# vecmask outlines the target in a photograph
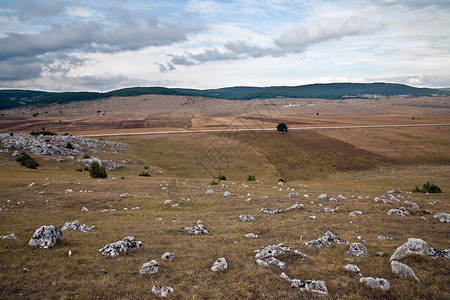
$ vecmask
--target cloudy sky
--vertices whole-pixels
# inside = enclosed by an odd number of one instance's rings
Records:
[[[273,0],[192,0],[188,1],[76,0],[0,0],[0,88],[38,89],[52,91],[104,91],[133,86],[158,86],[198,88],[202,89],[241,85],[260,86],[339,82],[369,82],[380,81],[402,83],[423,87],[450,87],[450,0]]]

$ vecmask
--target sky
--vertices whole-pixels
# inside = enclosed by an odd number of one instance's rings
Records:
[[[349,82],[395,82],[420,87],[450,87],[450,0],[444,0],[237,0],[143,1],[121,0],[40,0],[0,0],[0,89],[34,89],[50,91],[105,91],[134,86],[160,86],[204,89],[234,86],[293,86],[316,83]]]

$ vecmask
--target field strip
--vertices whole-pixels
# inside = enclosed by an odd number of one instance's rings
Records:
[[[276,128],[244,128],[238,129],[222,129],[200,130],[190,130],[168,131],[143,132],[127,133],[119,133],[101,134],[79,135],[79,137],[95,137],[118,136],[141,135],[168,134],[175,134],[198,133],[230,132],[257,131],[276,131]],[[419,127],[442,126],[449,126],[450,123],[436,123],[434,124],[398,124],[376,125],[363,125],[341,126],[327,126],[305,127],[290,127],[289,130],[303,130],[338,129],[344,129],[367,128],[384,128],[407,127]]]

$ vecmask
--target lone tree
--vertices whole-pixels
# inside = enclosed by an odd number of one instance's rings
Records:
[[[288,132],[288,128],[286,124],[284,123],[279,123],[277,126],[277,131],[280,132]]]
[[[105,166],[101,165],[96,161],[93,161],[90,165],[89,169],[89,173],[92,178],[107,178],[107,175]]]

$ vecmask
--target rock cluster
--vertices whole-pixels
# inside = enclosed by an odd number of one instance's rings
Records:
[[[113,258],[117,257],[119,254],[119,252],[125,252],[129,251],[133,249],[136,249],[142,246],[142,242],[138,241],[135,241],[135,237],[127,236],[121,240],[114,243],[111,243],[106,245],[102,248],[99,251],[101,255]]]
[[[50,226],[42,226],[35,231],[32,237],[29,242],[29,246],[36,247],[47,248],[51,247],[58,242],[62,241],[63,239],[63,235],[60,229],[57,228],[52,225],[48,225]]]
[[[353,273],[357,275],[362,277],[362,274],[359,267],[357,265],[353,264],[347,264],[344,268],[345,270]]]
[[[10,240],[19,241],[19,240],[15,234],[13,233],[11,234],[0,236],[1,239],[6,239]]]
[[[243,221],[244,222],[251,222],[255,221],[255,217],[251,216],[253,215],[248,215],[242,214],[239,216],[239,219]]]
[[[327,231],[323,236],[308,242],[304,242],[303,245],[310,246],[321,247],[330,246],[332,242],[333,243],[344,244],[348,244],[348,242],[340,238],[339,238],[331,232]]]
[[[95,226],[89,227],[88,225],[84,224],[80,225],[79,219],[75,221],[71,222],[66,222],[64,226],[61,229],[62,231],[67,230],[78,230],[82,232],[92,232],[94,227]]]
[[[286,198],[292,198],[299,197],[299,193],[297,192],[292,192],[288,194],[287,193]]]
[[[407,215],[403,210],[399,209],[390,209],[387,213],[387,215],[393,216],[397,216],[406,217]]]
[[[292,279],[288,277],[285,273],[282,273],[281,276],[284,280],[285,279],[291,283],[291,287],[299,289],[300,291],[304,291],[304,290],[318,293],[327,294],[328,294],[328,292],[327,287],[325,282],[320,280],[308,280]]]
[[[434,214],[434,218],[438,219],[441,222],[446,223],[450,223],[450,214],[448,213],[439,213],[435,215]]]
[[[349,216],[356,217],[354,216],[360,215],[363,213],[360,211],[353,211],[349,213]]]

